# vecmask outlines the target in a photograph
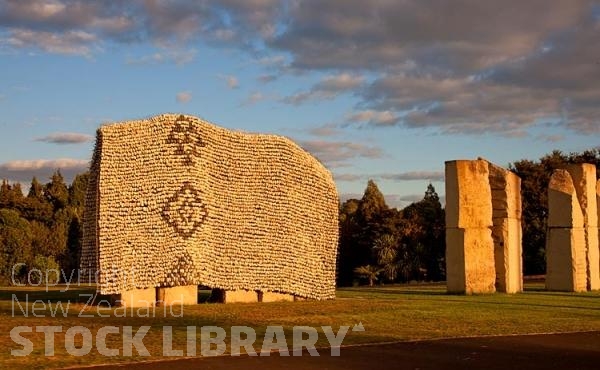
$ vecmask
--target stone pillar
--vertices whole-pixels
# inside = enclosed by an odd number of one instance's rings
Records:
[[[596,182],[596,166],[592,164],[586,163],[584,164],[573,164],[565,167],[572,179],[580,206],[583,214],[583,220],[584,226],[586,255],[587,273],[587,290],[596,290],[600,289],[600,259],[598,233],[598,214]]]
[[[197,285],[190,285],[188,286],[164,287],[156,288],[157,304],[164,305],[190,305],[198,303],[198,290]]]
[[[492,236],[494,241],[496,277],[496,287],[497,291],[508,293],[515,293],[523,291],[522,235],[521,218],[522,218],[521,179],[514,173],[493,164],[489,163],[489,179],[491,190],[491,199],[493,211],[492,216]]]
[[[491,188],[490,189],[488,162],[484,160],[459,160],[446,162],[445,167],[446,189],[446,261],[447,289],[449,293],[491,293],[495,291],[495,281],[494,244],[491,233],[492,221]]]
[[[570,291],[578,292],[587,290],[587,276],[584,219],[572,178],[567,170],[558,169],[553,172],[548,189],[548,232],[546,246],[546,260],[547,264],[546,285],[547,290]]]

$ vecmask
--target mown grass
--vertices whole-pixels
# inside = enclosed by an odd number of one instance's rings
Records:
[[[320,302],[315,301],[251,304],[202,304],[184,307],[182,317],[164,316],[163,308],[157,308],[155,317],[138,317],[148,312],[144,310],[127,311],[127,317],[116,317],[123,314],[123,309],[96,306],[86,307],[87,296],[81,294],[93,294],[93,287],[72,288],[62,293],[59,286],[47,292],[36,288],[0,288],[0,345],[5,349],[0,356],[0,368],[58,368],[66,366],[162,359],[163,326],[173,326],[173,349],[186,349],[186,326],[197,326],[197,353],[200,354],[200,326],[219,326],[226,330],[228,344],[231,326],[239,325],[253,327],[258,335],[254,348],[259,352],[266,327],[270,325],[283,325],[288,345],[292,346],[292,327],[297,326],[332,326],[335,332],[343,325],[352,326],[362,321],[365,332],[349,331],[343,345],[353,344],[471,336],[600,330],[600,293],[560,293],[543,291],[541,284],[528,284],[525,293],[513,295],[499,294],[466,296],[446,295],[444,285],[411,285],[338,289],[336,300]],[[95,346],[88,355],[77,357],[69,355],[65,348],[64,332],[72,326],[85,326],[95,335],[99,328],[106,326],[117,326],[121,334],[109,334],[106,341],[108,348],[122,348],[123,326],[132,326],[134,333],[144,324],[152,327],[142,341],[152,356],[148,357],[138,356],[134,348],[134,357],[106,357],[99,354]],[[33,332],[20,334],[32,341],[34,350],[28,357],[11,357],[11,349],[22,349],[10,338],[9,331],[18,325],[34,327]],[[55,355],[50,357],[44,356],[44,334],[35,332],[35,327],[44,325],[63,326],[63,334],[55,334]],[[60,313],[53,318],[50,310],[56,310],[57,301],[71,301],[66,318]],[[320,328],[318,346],[328,346],[328,340]],[[29,301],[27,318],[23,313],[25,296]],[[39,299],[46,302],[46,309],[38,302],[34,307],[34,301]],[[32,308],[38,308],[35,312],[39,317],[32,315]],[[173,313],[180,315],[178,307]],[[80,317],[82,313],[93,317]],[[16,305],[16,298],[21,306]]]

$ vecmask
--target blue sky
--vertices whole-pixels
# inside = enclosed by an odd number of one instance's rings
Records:
[[[92,152],[94,131],[101,123],[141,118],[167,112],[189,113],[231,129],[287,135],[323,161],[334,174],[341,197],[360,196],[369,178],[375,179],[392,206],[402,206],[421,198],[430,180],[442,195],[444,160],[484,157],[502,166],[522,158],[536,159],[555,149],[570,152],[599,146],[600,125],[600,5],[595,1],[493,1],[291,0],[113,1],[0,1],[0,178],[27,183],[34,174],[45,182],[55,168],[60,168],[68,179],[84,170]]]

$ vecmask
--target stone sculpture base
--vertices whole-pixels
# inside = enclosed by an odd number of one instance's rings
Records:
[[[196,285],[191,285],[189,286],[166,287],[156,288],[156,297],[158,305],[190,305],[198,303],[198,289]]]
[[[295,301],[295,299],[294,295],[280,293],[274,292],[260,292],[259,294],[260,298],[259,301],[262,302],[268,302],[289,301]]]
[[[234,291],[224,291],[222,303],[246,303],[259,302],[258,298],[258,294],[256,291],[240,290]]]
[[[156,290],[153,286],[152,288],[140,289],[135,289],[122,292],[118,294],[111,295],[111,299],[113,304],[117,306],[132,307],[151,307],[155,305],[156,297]]]

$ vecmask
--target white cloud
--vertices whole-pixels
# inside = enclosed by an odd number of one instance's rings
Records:
[[[231,89],[235,89],[239,88],[239,83],[238,78],[232,75],[219,75],[218,77],[222,79],[226,82],[227,87]]]
[[[306,150],[318,158],[330,167],[336,167],[349,166],[349,159],[360,158],[381,158],[383,154],[382,150],[376,146],[371,146],[359,143],[344,141],[308,140],[310,141],[300,141],[299,144]]]
[[[188,91],[183,91],[176,94],[176,98],[177,102],[184,104],[190,102],[192,98],[192,93]]]
[[[569,130],[586,134],[600,134],[600,86],[596,83],[600,78],[597,52],[600,48],[600,24],[595,1],[506,0],[501,2],[422,0],[391,1],[337,0],[320,1],[272,0],[142,1],[105,3],[79,0],[52,0],[48,1],[4,1],[0,7],[1,45],[12,52],[41,52],[92,57],[108,47],[152,44],[160,48],[155,54],[128,59],[129,63],[187,63],[195,57],[189,53],[170,55],[169,48],[187,50],[196,45],[231,48],[248,52],[264,70],[259,80],[266,83],[285,74],[333,73],[311,87],[281,100],[286,103],[298,105],[307,101],[332,99],[343,93],[354,92],[358,101],[354,108],[360,112],[387,112],[387,116],[355,117],[355,125],[380,127],[398,125],[419,129],[424,128],[447,134],[488,133],[510,137],[531,135],[533,127],[552,121]],[[231,89],[240,86],[236,77],[225,80]],[[366,88],[361,75],[375,79]]]
[[[348,182],[353,182],[361,180],[364,180],[366,177],[363,175],[353,174],[343,173],[341,174],[334,174],[334,177],[335,181]]]
[[[29,182],[35,176],[41,181],[50,178],[54,171],[60,170],[67,182],[71,182],[75,175],[83,172],[87,170],[89,166],[89,161],[69,158],[58,159],[20,160],[11,161],[0,164],[0,178],[21,182]]]
[[[184,65],[193,62],[197,53],[197,49],[176,50],[162,49],[152,54],[138,57],[128,57],[126,60],[126,64],[133,65],[151,65],[169,63],[173,63],[177,65]]]
[[[254,105],[261,101],[265,100],[267,97],[263,94],[260,92],[253,92],[244,99],[240,105],[243,106],[249,106]]]
[[[333,125],[328,124],[326,125],[307,129],[307,133],[311,135],[320,137],[333,136],[339,135],[342,131],[338,129],[333,126]]]
[[[351,182],[368,179],[375,179],[399,181],[418,181],[441,182],[445,182],[445,175],[443,171],[408,171],[410,172],[392,173],[380,173],[357,175],[358,174],[338,173],[334,174],[334,178],[339,181],[344,181]]]
[[[558,135],[560,134],[552,135],[545,134],[541,134],[537,136],[536,135],[536,140],[543,141],[551,143],[556,143],[564,140],[565,139],[564,135]]]
[[[259,64],[266,66],[281,66],[285,64],[286,64],[286,58],[282,55],[275,55],[273,56],[269,56],[261,58],[258,61]]]
[[[272,74],[263,74],[258,77],[257,80],[262,83],[268,83],[276,80],[277,78],[278,80],[278,75]]]
[[[443,171],[408,171],[410,172],[396,173],[381,174],[377,177],[388,180],[407,181],[420,180],[433,181],[437,181],[441,182],[444,181],[445,175]]]
[[[392,126],[396,124],[399,120],[398,116],[391,111],[387,110],[383,111],[371,110],[361,110],[353,113],[346,117],[346,124],[364,124],[381,127],[384,126]]]
[[[86,134],[76,133],[54,133],[41,137],[35,138],[34,141],[58,144],[76,144],[88,142],[94,139],[92,136]]]
[[[24,29],[14,29],[9,32],[7,37],[3,41],[12,47],[21,49],[28,48],[36,48],[51,53],[73,55],[78,55],[88,57],[92,55],[92,50],[98,47],[94,45],[99,41],[96,35],[83,31],[69,31],[62,33],[55,33],[43,31],[36,31]]]
[[[351,91],[357,88],[363,84],[364,80],[362,76],[345,73],[327,76],[313,86],[310,90],[299,92],[293,95],[282,98],[282,102],[294,105],[298,105],[310,100],[321,99],[332,99],[343,93]]]

